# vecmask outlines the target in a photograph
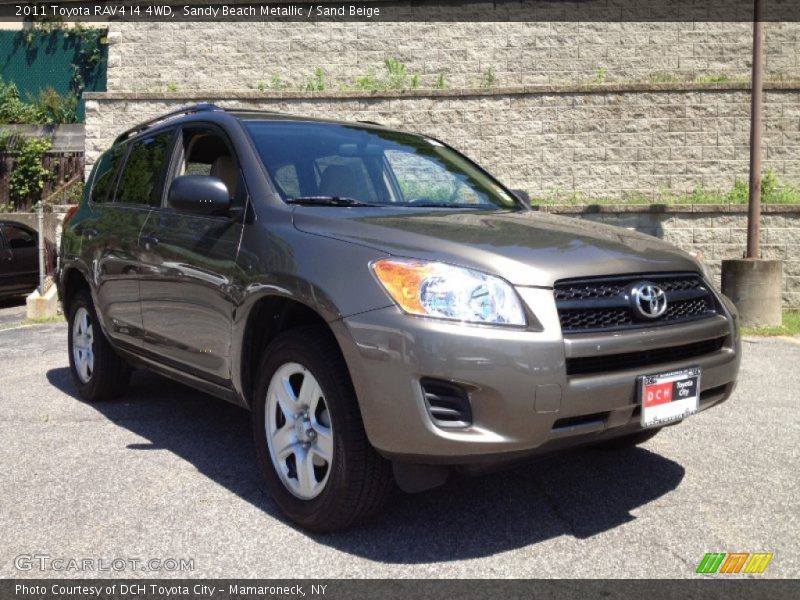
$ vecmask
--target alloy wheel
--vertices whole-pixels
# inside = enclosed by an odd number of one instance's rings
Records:
[[[85,307],[81,306],[76,311],[73,319],[72,332],[72,350],[75,370],[80,381],[85,384],[89,382],[94,371],[94,341],[92,317],[89,312]]]
[[[329,478],[333,459],[333,431],[329,411],[322,389],[313,374],[305,367],[297,363],[286,363],[276,370],[269,384],[266,401],[265,421],[266,435],[270,457],[282,483],[296,497],[309,501],[322,493]]]

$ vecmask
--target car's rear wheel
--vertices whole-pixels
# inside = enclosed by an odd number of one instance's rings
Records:
[[[661,430],[661,428],[654,428],[650,429],[645,429],[632,434],[625,435],[600,442],[595,446],[599,448],[611,450],[629,448],[637,446],[646,442],[656,436]]]
[[[336,344],[324,328],[303,328],[283,333],[265,351],[254,401],[253,420],[257,457],[273,499],[288,517],[300,525],[314,531],[327,532],[343,528],[365,518],[377,510],[389,495],[393,485],[390,464],[372,448],[366,436],[349,374]]]
[[[68,339],[70,371],[75,385],[80,396],[87,401],[100,401],[114,397],[126,391],[130,376],[130,369],[125,361],[115,353],[100,327],[92,301],[88,291],[80,290],[70,303],[68,319]]]

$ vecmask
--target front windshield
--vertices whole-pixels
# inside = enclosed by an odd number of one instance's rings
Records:
[[[245,121],[244,125],[251,135],[259,154],[283,200],[326,197],[351,199],[368,204],[395,206],[424,206],[450,208],[519,209],[517,201],[497,183],[462,156],[434,140],[411,134],[339,124],[293,121]]]

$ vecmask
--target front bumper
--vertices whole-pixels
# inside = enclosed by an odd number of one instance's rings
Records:
[[[337,322],[334,328],[350,369],[369,440],[385,457],[419,463],[468,464],[509,460],[514,457],[594,441],[639,430],[638,376],[692,366],[702,367],[700,410],[725,401],[733,389],[740,361],[740,345],[731,314],[683,324],[615,334],[562,336],[551,290],[526,288],[518,290],[527,304],[534,309],[541,331],[467,325],[408,316],[393,307],[362,313]],[[642,350],[682,346],[712,339],[723,340],[719,349],[703,355],[629,369],[625,367],[597,374],[567,375],[567,359],[591,356],[628,354]],[[468,390],[474,422],[464,429],[444,429],[435,425],[428,413],[419,381],[423,378],[434,378],[458,384]]]

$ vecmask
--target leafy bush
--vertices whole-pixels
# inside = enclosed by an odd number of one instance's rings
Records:
[[[52,148],[52,143],[49,138],[29,137],[20,138],[15,159],[14,167],[9,180],[9,196],[15,200],[24,200],[39,194],[43,191],[45,184],[52,174],[43,166],[43,154]]]
[[[73,123],[77,121],[78,98],[72,93],[59,94],[52,86],[42,89],[36,98],[29,98],[27,102],[22,100],[17,85],[12,82],[6,82],[0,79],[0,123],[11,124],[52,124]]]
[[[54,124],[73,123],[77,122],[78,100],[76,96],[70,93],[60,94],[52,87],[47,87],[39,92],[36,102],[38,109],[44,116],[46,123]]]
[[[11,82],[6,83],[0,78],[0,123],[25,123],[36,124],[45,122],[45,118],[38,105],[23,102],[20,97],[19,91],[15,83]]]

